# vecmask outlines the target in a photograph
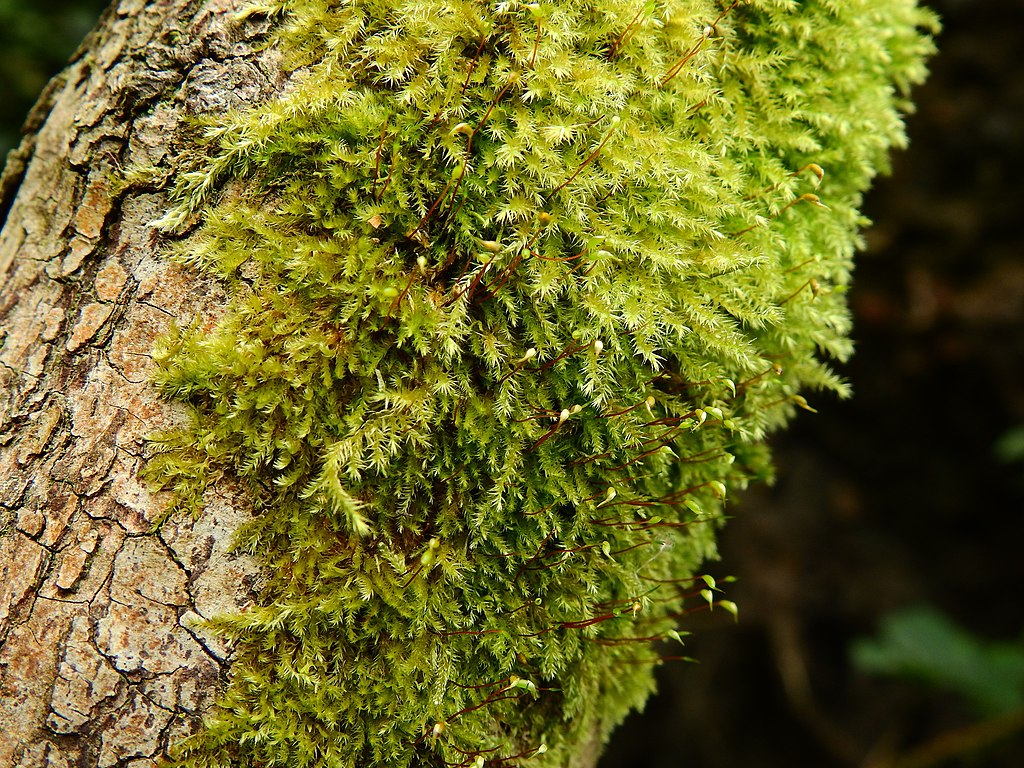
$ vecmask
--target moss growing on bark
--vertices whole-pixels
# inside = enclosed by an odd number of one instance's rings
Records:
[[[233,285],[235,296],[226,317],[212,330],[187,329],[164,339],[156,353],[163,392],[192,404],[193,427],[167,436],[150,469],[194,511],[211,480],[228,473],[250,491],[257,514],[238,545],[264,559],[267,574],[262,605],[214,624],[238,643],[231,683],[204,729],[181,750],[181,766],[573,765],[651,692],[653,667],[679,653],[678,618],[717,599],[696,569],[711,556],[726,493],[770,472],[763,438],[803,406],[805,390],[846,391],[826,362],[850,354],[844,291],[858,237],[860,195],[902,135],[906,88],[921,79],[933,17],[909,0],[711,2],[707,0],[564,0],[533,3],[468,0],[288,0],[249,10],[278,19],[273,41],[296,72],[283,96],[248,112],[211,117],[206,146],[186,161],[165,226],[172,229],[200,213],[202,224],[180,257]]]

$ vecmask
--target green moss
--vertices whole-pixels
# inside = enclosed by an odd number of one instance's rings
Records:
[[[260,607],[213,623],[238,643],[231,683],[203,732],[184,745],[178,764],[259,766],[566,765],[646,699],[660,658],[681,652],[650,641],[671,636],[681,615],[707,605],[697,568],[713,554],[725,493],[770,472],[763,438],[789,418],[809,388],[847,392],[826,362],[850,354],[844,291],[858,238],[860,194],[903,136],[900,115],[907,86],[921,79],[930,44],[917,30],[935,21],[910,0],[709,2],[404,0],[289,1],[252,10],[280,18],[273,42],[297,71],[285,95],[248,112],[212,117],[207,144],[180,175],[169,229],[201,213],[202,225],[180,257],[234,286],[232,306],[216,328],[173,333],[157,349],[162,392],[192,404],[194,425],[164,441],[150,469],[195,512],[210,481],[229,473],[250,491],[257,514],[238,545],[263,559],[268,577]]]

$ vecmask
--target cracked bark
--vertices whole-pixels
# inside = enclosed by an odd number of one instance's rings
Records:
[[[229,552],[230,537],[247,513],[229,486],[216,489],[201,520],[172,520],[156,533],[151,528],[166,502],[138,478],[148,433],[173,426],[185,413],[158,398],[149,383],[151,344],[173,321],[214,323],[224,301],[219,287],[163,258],[160,239],[149,225],[168,207],[160,189],[116,189],[119,170],[139,166],[171,167],[185,116],[255,103],[282,88],[284,78],[272,51],[259,51],[263,29],[258,22],[234,23],[238,0],[124,0],[111,6],[64,73],[51,83],[28,119],[22,146],[11,155],[0,183],[0,214],[7,213],[0,243],[0,695],[4,737],[0,742],[0,767],[153,765],[171,744],[194,729],[223,681],[231,650],[196,625],[202,618],[243,608],[252,601],[256,565]]]

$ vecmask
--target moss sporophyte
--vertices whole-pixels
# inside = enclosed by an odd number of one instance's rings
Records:
[[[204,491],[215,478],[231,475],[250,495],[255,519],[237,534],[238,547],[261,557],[266,574],[261,605],[211,624],[236,643],[230,683],[202,730],[179,748],[178,766],[391,766],[570,765],[592,759],[595,745],[651,692],[653,667],[679,654],[679,617],[717,602],[714,583],[694,575],[714,550],[726,494],[770,473],[764,437],[787,421],[809,390],[847,391],[827,362],[850,354],[844,291],[858,237],[860,195],[900,142],[907,88],[922,79],[934,17],[910,0],[751,0],[564,0],[533,3],[472,0],[287,0],[247,10],[273,19],[271,38],[294,74],[283,95],[248,111],[210,115],[205,140],[183,159],[165,229],[199,216],[202,224],[179,248],[178,259],[223,279],[234,295],[216,329],[176,331],[156,349],[163,393],[191,404],[191,427],[161,439],[149,471],[177,494],[177,510],[201,514]]]

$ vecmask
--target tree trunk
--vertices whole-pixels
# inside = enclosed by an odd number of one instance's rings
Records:
[[[10,157],[2,182],[2,203],[7,215],[0,243],[0,647],[0,765],[17,767],[149,765],[192,728],[224,678],[227,648],[195,627],[195,619],[243,607],[253,599],[255,563],[228,552],[228,540],[245,512],[229,487],[220,487],[200,521],[174,520],[155,532],[153,524],[165,501],[138,478],[146,435],[181,421],[184,411],[159,399],[149,383],[152,341],[176,319],[213,323],[223,299],[218,286],[157,257],[152,222],[168,207],[160,190],[116,187],[120,169],[155,165],[175,151],[170,143],[188,114],[257,102],[280,86],[281,72],[272,52],[258,52],[260,23],[231,24],[234,0],[123,0],[111,7],[67,69],[51,83],[26,124],[24,142]]]

